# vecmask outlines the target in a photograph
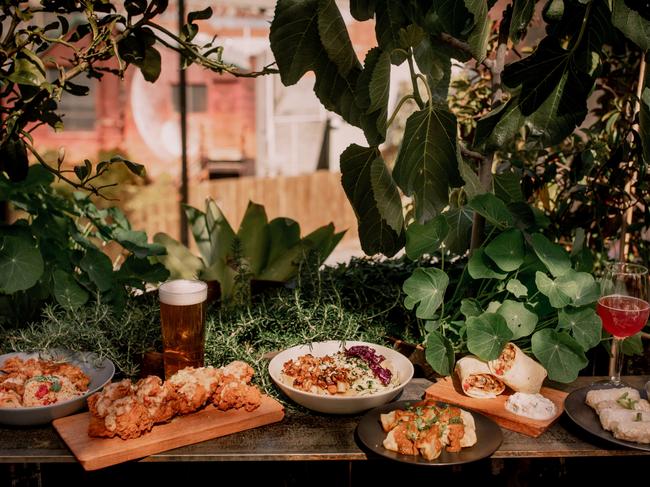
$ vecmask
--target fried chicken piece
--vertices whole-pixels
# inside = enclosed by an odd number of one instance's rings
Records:
[[[247,411],[252,411],[261,405],[261,394],[259,390],[256,386],[248,384],[235,380],[227,380],[218,387],[211,400],[217,408],[224,411],[233,408],[238,409],[243,407]]]
[[[154,423],[147,410],[138,400],[136,396],[133,394],[116,400],[106,407],[106,417],[101,418],[94,416],[89,424],[88,436],[99,437],[113,437],[117,436],[123,439],[137,438],[152,428]]]
[[[133,385],[131,381],[127,379],[121,381],[111,383],[105,386],[102,391],[91,395],[87,400],[89,409],[92,415],[96,417],[103,418],[109,413],[108,409],[114,401],[131,395],[134,391]]]
[[[0,370],[9,374],[14,373],[22,373],[30,377],[38,375],[44,375],[43,370],[43,362],[39,360],[32,358],[25,361],[19,357],[15,356],[6,360],[0,368]]]
[[[223,376],[222,370],[211,367],[194,368],[188,367],[180,370],[167,381],[173,389],[176,395],[174,406],[175,411],[181,414],[187,414],[195,411],[202,407],[215,392]]]
[[[135,393],[138,400],[146,409],[153,422],[157,423],[169,421],[175,413],[174,408],[177,396],[173,388],[169,382],[163,382],[158,376],[149,376],[138,381],[135,387]]]
[[[243,382],[247,384],[250,383],[254,374],[254,369],[248,364],[242,361],[234,361],[229,364],[221,368],[222,372],[225,377],[230,377]]]
[[[0,408],[18,408],[22,407],[21,396],[12,390],[0,390]]]
[[[23,395],[24,391],[24,387],[25,383],[28,378],[26,374],[19,372],[13,372],[0,377],[0,391],[12,391],[21,396]]]

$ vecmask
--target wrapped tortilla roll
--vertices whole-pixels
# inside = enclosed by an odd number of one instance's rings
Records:
[[[487,364],[474,356],[469,355],[459,359],[456,365],[455,371],[460,380],[463,391],[467,396],[478,398],[493,398],[502,393],[505,389],[505,384],[491,373]]]
[[[498,359],[488,361],[488,366],[491,372],[514,391],[533,394],[538,393],[547,374],[546,369],[540,364],[525,354],[514,343],[507,343]]]

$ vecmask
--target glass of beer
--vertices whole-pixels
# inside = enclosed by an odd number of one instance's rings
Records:
[[[186,280],[180,279],[164,282],[159,289],[160,310],[163,344],[163,354],[165,377],[168,378],[180,369],[190,366],[195,367],[202,367],[204,363],[204,349],[205,329],[204,322],[208,287],[206,283],[198,280]]]

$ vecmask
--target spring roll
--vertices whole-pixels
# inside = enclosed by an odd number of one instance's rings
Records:
[[[487,364],[474,356],[469,355],[460,359],[456,364],[455,371],[460,380],[463,391],[467,396],[478,398],[493,398],[502,393],[505,389],[505,384],[491,373]]]
[[[489,371],[500,379],[508,386],[515,391],[532,394],[539,393],[543,382],[547,375],[546,369],[540,364],[525,354],[513,342],[506,345],[498,358],[488,362]]]

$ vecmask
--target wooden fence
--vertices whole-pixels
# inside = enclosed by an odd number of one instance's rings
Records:
[[[333,222],[337,231],[347,230],[344,240],[350,241],[358,239],[356,218],[341,185],[340,174],[326,171],[319,171],[315,173],[299,176],[267,178],[247,177],[207,181],[192,185],[189,189],[189,201],[192,206],[203,210],[205,203],[205,198],[212,197],[222,210],[233,227],[237,229],[249,201],[264,205],[269,219],[277,217],[289,217],[300,223],[302,236],[323,225]],[[126,210],[133,227],[139,230],[146,230],[150,237],[159,232],[165,232],[175,238],[179,237],[178,189],[171,183],[160,182],[150,186],[137,188],[138,193],[128,200]]]

